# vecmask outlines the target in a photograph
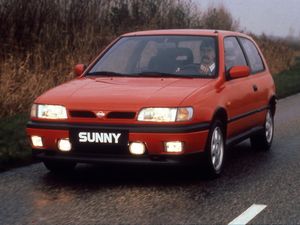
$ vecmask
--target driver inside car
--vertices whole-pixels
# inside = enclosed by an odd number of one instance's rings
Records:
[[[203,43],[202,43],[200,48],[201,60],[199,68],[199,73],[201,74],[210,76],[215,75],[216,64],[215,62],[216,54],[213,45],[214,44],[209,42],[205,42]]]

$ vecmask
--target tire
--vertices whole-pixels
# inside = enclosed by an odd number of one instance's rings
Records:
[[[263,132],[257,133],[259,134],[253,135],[250,139],[252,148],[255,150],[262,151],[268,151],[271,147],[273,139],[274,133],[274,118],[272,113],[270,109],[269,109],[266,114],[266,115]]]
[[[205,152],[203,165],[205,166],[205,173],[206,171],[209,178],[213,178],[218,177],[221,173],[223,169],[225,156],[225,141],[226,139],[224,130],[224,124],[219,120],[215,120],[212,125],[210,129],[207,141]]]
[[[52,161],[48,160],[50,161],[43,161],[44,164],[46,168],[50,171],[54,173],[60,173],[62,174],[67,173],[73,171],[76,165],[76,163],[74,162],[56,161]]]

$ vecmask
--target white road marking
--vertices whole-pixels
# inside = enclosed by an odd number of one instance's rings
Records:
[[[266,205],[262,205],[254,204],[250,207],[244,212],[239,216],[229,223],[228,225],[244,225],[246,224],[250,221],[263,210],[267,207]]]

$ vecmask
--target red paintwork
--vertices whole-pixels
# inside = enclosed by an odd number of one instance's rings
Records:
[[[35,102],[38,103],[42,103],[63,105],[72,110],[81,109],[95,111],[133,111],[138,111],[142,108],[146,107],[159,106],[165,107],[184,106],[183,100],[195,92],[200,90],[209,84],[213,85],[214,81],[210,79],[192,79],[172,78],[147,78],[117,77],[104,77],[102,78],[80,78],[61,85],[55,88],[50,90],[38,98]],[[128,123],[139,123],[136,121],[128,121]]]
[[[265,71],[253,76],[244,76],[249,71],[244,67],[236,67],[231,72],[231,77],[239,77],[243,74],[242,78],[234,79],[226,81],[225,77],[224,52],[223,38],[227,36],[242,36],[254,41],[246,35],[237,32],[206,30],[160,30],[156,31],[145,31],[126,34],[122,36],[149,35],[203,35],[216,36],[218,40],[219,52],[219,66],[218,77],[213,79],[167,78],[159,78],[109,77],[87,78],[82,75],[71,81],[54,88],[48,91],[36,99],[35,103],[63,105],[69,110],[87,110],[95,112],[102,111],[106,113],[113,111],[133,111],[137,113],[144,107],[167,107],[192,106],[194,110],[193,120],[186,122],[176,122],[171,124],[192,124],[212,121],[214,114],[218,108],[223,108],[227,114],[228,120],[237,116],[268,105],[270,100],[275,94],[275,87],[267,65]],[[129,133],[129,141],[141,141],[146,143],[148,154],[163,154],[163,142],[168,140],[177,141],[184,141],[185,151],[181,154],[204,151],[208,132],[207,130],[202,132],[168,134],[164,133]],[[254,126],[264,124],[266,112],[264,111],[227,124],[227,139]],[[27,128],[28,135],[39,135],[44,137],[46,148],[57,150],[57,139],[70,136],[68,131],[50,130]],[[109,124],[158,124],[149,122],[141,122],[134,119],[117,119],[111,120],[104,118],[91,118],[79,119],[69,117],[65,122]],[[81,64],[75,68],[76,74],[81,74],[84,68]],[[253,92],[252,87],[255,83],[260,91]],[[31,118],[35,121],[46,121],[41,119]],[[107,50],[105,49],[100,56]]]

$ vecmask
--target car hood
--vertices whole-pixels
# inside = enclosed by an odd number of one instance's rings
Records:
[[[104,77],[100,78],[79,78],[56,87],[46,92],[36,100],[37,103],[50,104],[58,104],[63,105],[70,109],[111,110],[139,110],[140,108],[157,106],[164,107],[174,107],[182,105],[184,100],[192,94],[213,81],[212,79],[190,78],[142,78],[120,77]]]

